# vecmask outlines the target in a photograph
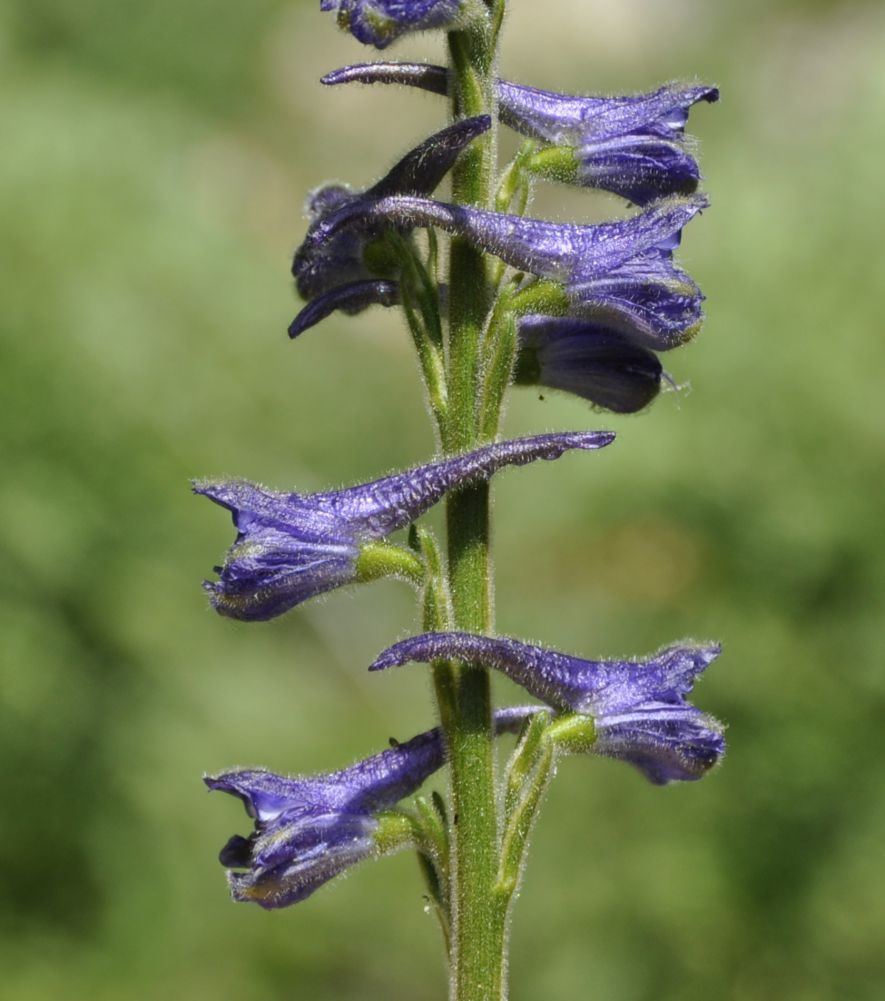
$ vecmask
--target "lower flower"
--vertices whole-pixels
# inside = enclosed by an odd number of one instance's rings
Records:
[[[589,752],[628,761],[655,784],[699,779],[722,758],[726,750],[722,724],[686,701],[696,679],[721,652],[717,644],[678,643],[643,659],[589,661],[503,637],[492,637],[463,633],[430,633],[406,639],[383,652],[370,667],[372,671],[402,665],[410,661],[459,660],[498,670],[562,713],[552,721],[547,735],[565,752]]]
[[[233,835],[219,854],[220,862],[230,870],[228,877],[233,899],[275,910],[304,900],[321,886],[363,860],[390,854],[414,844],[414,818],[392,809],[401,800],[415,793],[427,778],[443,765],[445,758],[442,730],[435,728],[337,772],[309,777],[286,777],[261,769],[241,769],[203,778],[209,789],[223,791],[240,798],[256,825],[250,836]],[[495,733],[516,732],[538,709],[530,706],[497,710],[494,720]]]

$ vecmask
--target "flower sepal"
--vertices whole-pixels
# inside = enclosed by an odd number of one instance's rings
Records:
[[[416,843],[416,822],[414,818],[400,810],[389,810],[375,815],[375,820],[377,824],[373,837],[374,844],[378,857],[393,854],[403,849],[413,847]]]
[[[525,163],[525,169],[534,175],[565,184],[578,184],[581,164],[577,149],[569,146],[557,145],[544,148],[533,154]]]
[[[355,583],[365,583],[388,577],[393,577],[409,581],[420,587],[424,585],[426,573],[425,564],[414,551],[394,544],[380,541],[366,543],[360,547],[355,566]]]
[[[535,314],[550,316],[565,316],[571,308],[571,302],[564,286],[557,282],[545,279],[540,279],[526,285],[515,294],[511,302],[511,307],[516,316],[525,316]]]
[[[559,751],[568,754],[585,754],[593,750],[598,738],[597,728],[593,717],[574,713],[567,713],[556,718],[548,727],[545,735]]]

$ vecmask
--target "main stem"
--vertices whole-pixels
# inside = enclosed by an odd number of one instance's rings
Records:
[[[452,1001],[498,1001],[505,996],[505,910],[495,890],[499,861],[499,845],[488,671],[466,663],[455,667],[444,677],[437,673],[441,718],[447,734],[452,792],[452,887],[453,916],[450,994]],[[451,244],[449,287],[449,413],[444,432],[444,447],[450,455],[476,446],[480,439],[477,410],[479,345],[491,298],[484,256],[457,237]],[[492,629],[492,575],[489,547],[489,490],[485,483],[451,495],[447,502],[449,575],[456,628],[482,634]],[[494,88],[495,38],[487,26],[449,34],[453,108],[455,118],[491,113],[494,122]],[[453,199],[457,204],[492,205],[494,127],[490,133],[472,145],[452,171]]]

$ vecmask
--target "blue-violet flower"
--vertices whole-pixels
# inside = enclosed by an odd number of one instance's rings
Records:
[[[203,582],[217,611],[230,617],[247,620],[271,619],[309,598],[358,580],[358,563],[363,547],[407,526],[436,503],[447,492],[487,478],[504,466],[521,465],[540,459],[554,460],[570,449],[593,450],[609,444],[615,436],[607,432],[561,432],[491,444],[462,455],[446,458],[368,483],[331,492],[308,494],[274,492],[242,480],[196,482],[193,490],[231,511],[238,536],[219,572],[219,580]]]
[[[384,812],[417,790],[444,762],[444,746],[441,730],[435,728],[342,770],[312,777],[284,777],[262,769],[240,769],[203,779],[210,790],[220,790],[241,798],[256,828],[249,838],[234,834],[221,851],[220,860],[229,870],[228,877],[234,900],[254,902],[267,909],[284,907],[305,899],[322,885],[356,863],[409,845],[409,837],[396,816],[384,816]],[[515,732],[537,709],[533,707],[512,707],[495,713],[496,733]]]
[[[554,708],[592,717],[594,731],[593,752],[631,762],[656,784],[700,778],[724,755],[725,745],[721,724],[685,701],[696,679],[721,652],[717,644],[675,644],[645,659],[588,661],[505,638],[459,633],[430,633],[404,640],[382,653],[369,670],[378,670],[414,661],[425,662],[441,659],[460,659],[500,671]]]
[[[558,156],[539,155],[529,167],[560,180],[614,192],[641,206],[663,196],[694,191],[700,179],[699,167],[684,133],[690,107],[700,101],[715,102],[719,96],[718,88],[703,85],[671,83],[645,94],[612,97],[567,95],[499,80],[497,84],[498,108],[501,121],[523,135],[558,147]],[[404,84],[446,95],[449,83],[446,67],[406,63],[376,63],[347,66],[323,76],[323,83],[332,85],[351,82]]]
[[[593,320],[643,346],[659,351],[673,348],[689,339],[701,325],[703,295],[690,277],[674,265],[671,254],[680,242],[682,228],[709,203],[703,195],[666,199],[627,219],[595,225],[561,223],[505,214],[413,196],[391,196],[374,200],[365,198],[346,204],[326,215],[311,228],[299,253],[307,260],[322,260],[327,246],[335,246],[346,234],[380,225],[436,227],[459,236],[515,268],[562,285],[569,314]]]

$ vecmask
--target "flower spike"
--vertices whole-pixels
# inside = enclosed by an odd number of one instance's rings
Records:
[[[487,478],[506,465],[521,465],[540,459],[554,460],[570,449],[593,450],[609,445],[615,435],[607,432],[561,432],[497,443],[457,456],[443,459],[368,483],[331,492],[308,494],[274,492],[242,480],[196,482],[193,490],[231,511],[238,536],[219,572],[219,580],[203,582],[218,613],[247,621],[272,619],[305,600],[361,579],[359,561],[364,548],[413,522],[450,491]],[[403,572],[395,567],[385,573]]]
[[[642,660],[587,661],[507,638],[458,633],[429,633],[398,642],[379,656],[369,670],[379,670],[413,661],[426,662],[443,659],[464,660],[500,671],[557,710],[591,716],[595,733],[593,752],[624,759],[637,766],[654,783],[700,778],[723,755],[725,745],[719,724],[685,701],[696,679],[720,653],[719,645],[676,644]]]
[[[717,88],[704,85],[671,83],[645,94],[614,97],[586,97],[566,95],[498,80],[497,87],[500,121],[523,135],[553,145],[557,151],[542,151],[530,168],[555,179],[610,191],[642,206],[669,194],[694,192],[700,178],[699,167],[686,142],[684,131],[690,107],[701,101],[716,102],[720,96]],[[448,71],[445,67],[396,62],[348,66],[328,74],[321,79],[327,85],[355,82],[404,84],[442,95],[448,93]]]
[[[435,728],[342,770],[312,777],[289,778],[261,769],[242,769],[203,778],[209,789],[224,791],[241,799],[256,828],[249,838],[234,835],[220,852],[220,862],[230,869],[248,871],[227,873],[234,900],[257,903],[267,909],[284,907],[303,900],[328,881],[358,862],[405,847],[410,841],[398,815],[383,815],[401,800],[415,792],[444,762],[444,746],[441,730]],[[495,713],[495,733],[514,732],[537,711],[535,707],[512,707]]]

